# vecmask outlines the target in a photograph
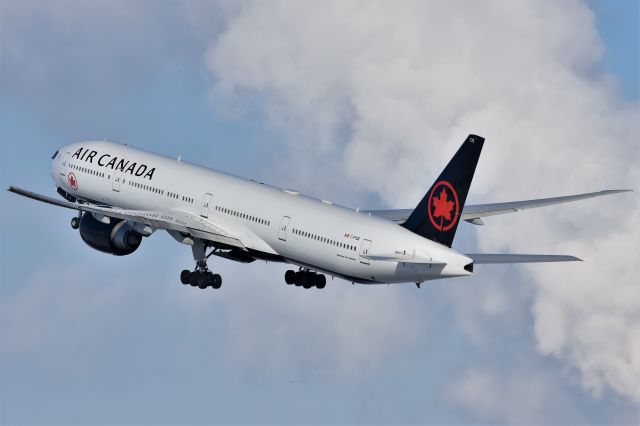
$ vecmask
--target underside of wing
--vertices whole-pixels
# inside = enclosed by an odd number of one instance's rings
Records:
[[[149,235],[157,229],[161,229],[195,237],[244,249],[247,249],[237,236],[226,230],[220,225],[209,219],[178,210],[164,211],[134,210],[91,204],[69,202],[56,199],[11,186],[9,191],[38,201],[74,210],[91,213],[99,220],[108,222],[110,218],[126,220],[135,223],[135,229],[144,235]]]
[[[473,205],[465,205],[461,215],[461,219],[477,225],[484,224],[481,218],[490,216],[518,212],[524,210],[558,204],[573,202],[586,199],[632,191],[631,190],[606,190],[595,192],[565,196],[549,198],[516,201],[510,202]],[[402,224],[412,213],[412,209],[398,209],[396,210],[379,210],[361,211],[369,214]]]
[[[464,254],[473,260],[475,264],[498,264],[521,263],[534,263],[559,262],[582,261],[582,260],[576,257],[568,255],[548,255],[526,254]]]

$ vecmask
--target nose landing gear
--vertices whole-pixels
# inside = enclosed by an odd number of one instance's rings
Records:
[[[81,217],[81,213],[79,213],[77,217],[73,217],[71,220],[71,225],[72,229],[76,230],[79,228],[80,224]]]
[[[196,262],[196,266],[195,271],[183,270],[180,275],[180,281],[186,285],[188,284],[194,287],[198,287],[202,289],[209,287],[216,289],[220,288],[223,280],[219,274],[215,274],[208,270],[206,260],[216,249],[207,255],[205,253],[207,247],[204,241],[200,239],[195,239],[192,248],[194,259]]]
[[[318,274],[314,272],[305,270],[296,271],[288,270],[285,274],[285,282],[290,285],[294,284],[297,286],[301,286],[306,289],[310,289],[311,287],[315,287],[322,290],[326,285],[326,277],[322,274]]]

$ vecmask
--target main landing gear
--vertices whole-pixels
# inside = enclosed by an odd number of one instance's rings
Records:
[[[180,279],[183,284],[189,284],[194,287],[199,287],[200,289],[204,289],[208,287],[211,287],[215,289],[220,289],[222,282],[222,277],[218,274],[214,274],[206,269],[201,269],[200,270],[198,266],[195,271],[183,270],[180,275]]]
[[[306,289],[309,289],[314,286],[320,289],[324,288],[326,284],[326,278],[323,274],[318,274],[314,272],[306,270],[292,271],[294,270],[287,270],[285,274],[285,282],[289,285],[295,284],[297,286],[301,286]]]
[[[222,284],[222,279],[219,274],[215,274],[208,270],[206,261],[208,257],[215,252],[215,249],[207,255],[205,253],[207,247],[203,240],[199,239],[195,239],[192,248],[194,259],[196,262],[196,267],[194,271],[184,270],[181,272],[180,277],[181,282],[186,285],[188,284],[194,287],[198,287],[202,289],[209,287],[216,289],[220,288]]]

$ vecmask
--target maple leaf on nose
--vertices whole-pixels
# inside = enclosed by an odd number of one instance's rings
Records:
[[[437,198],[433,198],[432,202],[434,209],[433,216],[437,218],[437,217],[441,217],[448,221],[452,220],[451,214],[455,204],[447,199],[447,190],[443,187]]]

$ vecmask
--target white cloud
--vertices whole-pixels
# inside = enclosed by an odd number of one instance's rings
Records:
[[[481,419],[494,423],[519,424],[578,424],[589,423],[588,416],[574,409],[562,388],[560,380],[537,366],[528,365],[526,361],[515,368],[503,366],[500,372],[485,368],[476,368],[466,371],[460,380],[454,383],[448,396],[456,404],[472,412]]]
[[[288,137],[291,173],[309,188],[320,170],[338,180],[346,168],[352,186],[375,191],[390,205],[403,207],[415,204],[426,186],[468,132],[488,137],[472,190],[472,199],[485,201],[517,199],[633,185],[640,181],[638,104],[624,104],[615,93],[611,76],[599,73],[602,48],[590,9],[578,0],[551,3],[523,2],[446,3],[424,2],[249,2],[233,10],[223,34],[213,42],[205,57],[216,82],[213,92],[216,101],[244,105],[249,96]],[[607,387],[635,402],[640,403],[640,316],[637,254],[640,250],[640,207],[634,194],[506,218],[496,218],[478,232],[480,250],[574,253],[588,260],[584,264],[537,266],[528,268],[536,285],[533,307],[535,333],[540,353],[557,357],[578,371],[584,388],[597,394]],[[504,302],[499,296],[485,301],[488,311],[503,310]]]

